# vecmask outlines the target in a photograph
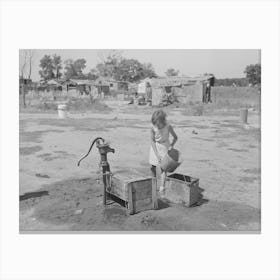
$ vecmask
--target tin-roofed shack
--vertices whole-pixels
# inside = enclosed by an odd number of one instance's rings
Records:
[[[103,92],[105,95],[109,95],[111,91],[116,91],[114,92],[121,91],[128,91],[128,89],[129,83],[124,81],[117,81],[111,78],[99,77],[94,82],[94,83],[98,90],[98,94],[99,93]]]
[[[162,77],[143,80],[138,86],[138,94],[145,95],[146,99],[149,99],[149,94],[151,95],[152,105],[160,105],[167,96],[171,96],[177,101],[181,103],[198,102],[202,102],[206,103],[211,102],[211,88],[214,84],[214,76],[210,75],[202,75],[204,76],[188,77]]]
[[[76,89],[76,93],[77,92],[82,95],[84,94],[88,94],[91,92],[92,88],[94,85],[94,81],[90,80],[74,79],[68,79],[62,82],[63,88],[63,89],[67,91],[67,92],[72,89]]]

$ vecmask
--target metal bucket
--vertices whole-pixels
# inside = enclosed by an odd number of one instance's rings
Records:
[[[168,151],[168,152],[162,160],[160,164],[161,169],[166,172],[171,172],[175,171],[175,170],[181,163],[179,159],[180,158],[180,154],[178,150],[174,149],[172,149]]]
[[[59,104],[58,107],[58,117],[61,118],[66,118],[67,116],[67,105],[65,104]]]

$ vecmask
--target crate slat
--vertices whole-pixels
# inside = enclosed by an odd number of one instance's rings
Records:
[[[174,203],[182,203],[186,206],[189,207],[197,203],[200,197],[201,191],[202,189],[199,188],[199,179],[194,178],[189,176],[174,173],[168,176],[167,175],[165,186],[166,186],[165,197],[169,200]]]

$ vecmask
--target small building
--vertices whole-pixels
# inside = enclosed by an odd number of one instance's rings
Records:
[[[50,79],[52,80],[48,80],[47,82],[45,82],[46,85],[61,86],[61,82],[55,79]]]
[[[97,88],[99,94],[103,93],[102,92],[106,95],[108,95],[110,92],[110,88],[114,89],[113,88],[115,87],[115,83],[111,80],[106,78],[100,77],[94,81],[94,84]]]
[[[105,96],[106,95],[110,94],[111,91],[119,91],[121,90],[128,91],[129,83],[124,81],[117,81],[111,78],[102,77],[98,77],[94,82],[95,86],[97,86],[98,90],[99,93],[104,92]]]
[[[94,81],[90,80],[78,79],[67,79],[62,82],[63,89],[67,91],[67,92],[72,89],[74,89],[82,95],[85,93],[85,94],[89,94],[90,91],[91,93],[92,88],[94,85]]]
[[[19,85],[28,85],[32,83],[32,80],[27,78],[19,77]]]
[[[176,100],[181,103],[197,102],[201,102],[208,103],[211,99],[211,86],[213,85],[213,81],[214,77],[211,75],[202,75],[204,76],[188,77],[176,77],[178,76],[170,77],[164,77],[154,78],[150,79],[148,78],[142,81],[138,86],[138,94],[142,95],[146,95],[151,87],[152,94],[152,105],[159,105],[162,101],[165,96],[169,94],[173,95]]]

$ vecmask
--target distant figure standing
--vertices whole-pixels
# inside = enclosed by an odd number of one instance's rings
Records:
[[[146,87],[146,96],[147,102],[151,102],[152,100],[152,88],[149,82],[147,82]]]
[[[206,100],[205,101],[206,103],[211,102],[211,96],[210,92],[211,94],[211,89],[210,82],[207,82],[206,87]]]
[[[93,86],[93,87],[90,88],[90,92],[89,92],[91,104],[93,104],[98,97],[98,93],[97,88]]]

